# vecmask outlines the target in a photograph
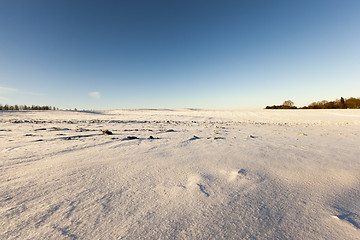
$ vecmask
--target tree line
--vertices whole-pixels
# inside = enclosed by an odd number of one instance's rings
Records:
[[[337,99],[333,101],[329,101],[325,100],[311,103],[307,106],[297,108],[291,100],[283,101],[285,102],[281,105],[266,106],[265,110],[266,109],[360,109],[360,98],[356,98],[352,97],[345,99],[342,97],[339,99]]]
[[[19,111],[36,110],[58,110],[60,109],[50,106],[44,106],[34,105],[30,106],[24,105],[10,105],[6,104],[4,105],[0,104],[0,111]]]

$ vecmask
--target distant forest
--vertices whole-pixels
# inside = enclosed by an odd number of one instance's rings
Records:
[[[326,100],[315,102],[312,103],[307,106],[297,108],[291,100],[284,101],[283,105],[278,105],[268,106],[264,109],[360,109],[360,98],[356,98],[352,97],[345,100],[342,96],[340,99],[336,99],[335,101],[326,101]]]
[[[9,104],[4,105],[0,104],[0,111],[20,111],[37,110],[59,110],[59,109],[54,107],[48,106],[42,106],[34,105],[30,106],[24,105],[7,105]]]

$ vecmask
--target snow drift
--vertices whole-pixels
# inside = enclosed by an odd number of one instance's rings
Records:
[[[179,110],[122,110],[91,112],[54,111],[48,112],[0,112],[0,239],[360,239],[360,112],[356,110],[309,110],[213,111],[183,109]],[[103,134],[107,130],[113,134]]]

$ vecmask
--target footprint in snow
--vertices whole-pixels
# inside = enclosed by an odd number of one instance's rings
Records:
[[[238,172],[239,176],[240,175],[246,176],[247,174],[247,170],[245,169],[240,169]]]
[[[200,191],[204,194],[205,194],[206,197],[209,197],[210,195],[207,191],[204,185],[200,184],[196,184],[199,186]]]
[[[207,197],[210,197],[210,194],[205,184],[202,183],[207,179],[203,177],[198,175],[191,175],[188,180],[188,184],[185,186],[181,185],[182,188],[185,189],[192,189],[200,191],[200,193]]]
[[[242,168],[240,169],[234,170],[229,172],[229,171],[222,170],[221,173],[228,177],[227,178],[228,182],[232,182],[238,179],[248,180],[252,180],[253,177],[251,176],[250,175],[247,169]]]
[[[342,208],[335,207],[335,209],[337,209],[338,214],[333,216],[331,216],[335,219],[344,221],[349,223],[354,227],[358,229],[360,229],[360,216],[357,214],[346,210]]]

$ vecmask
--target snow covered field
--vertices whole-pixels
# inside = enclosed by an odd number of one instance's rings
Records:
[[[360,239],[360,110],[277,110],[237,111],[174,110],[112,110],[114,111],[90,112],[55,111],[41,112],[0,112],[0,239]],[[101,130],[110,130],[113,135],[103,135]]]

